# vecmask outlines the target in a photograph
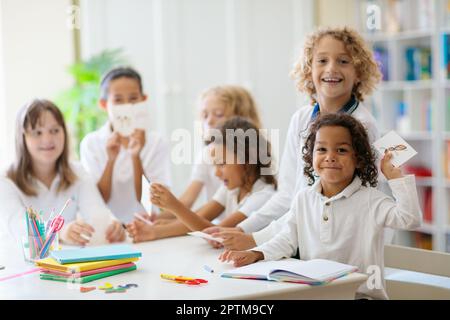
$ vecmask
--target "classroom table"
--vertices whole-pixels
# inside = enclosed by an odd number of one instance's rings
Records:
[[[138,270],[86,283],[81,286],[101,286],[107,282],[116,286],[132,283],[137,284],[139,288],[130,288],[124,293],[106,293],[102,290],[96,290],[85,293],[80,292],[79,285],[45,280],[39,280],[39,272],[0,282],[0,299],[50,299],[54,300],[79,299],[141,299],[176,300],[257,299],[354,299],[357,288],[367,279],[367,275],[354,273],[336,280],[326,285],[315,286],[259,280],[232,279],[220,277],[220,273],[233,268],[232,264],[219,262],[218,257],[222,250],[213,249],[205,240],[188,236],[182,236],[132,245],[142,252],[142,258],[136,263]],[[33,265],[29,263],[25,263],[20,255],[12,255],[12,249],[0,248],[0,265],[7,267],[0,271],[0,278],[32,269]],[[160,279],[160,273],[194,277],[208,280],[207,284],[196,286],[190,286]],[[206,271],[203,265],[207,265],[213,269],[213,273]]]

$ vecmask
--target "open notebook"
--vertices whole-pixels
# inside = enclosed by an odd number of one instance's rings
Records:
[[[277,261],[263,261],[230,270],[221,274],[222,277],[242,279],[263,280],[267,280],[315,285],[319,285],[329,282],[353,272],[358,271],[357,267],[336,262],[329,260],[319,259],[315,259],[307,261],[303,261],[295,259],[286,259]]]

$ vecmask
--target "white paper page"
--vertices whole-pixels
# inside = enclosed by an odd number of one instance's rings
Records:
[[[313,259],[297,265],[293,264],[282,268],[276,268],[299,274],[305,277],[321,281],[324,281],[334,277],[334,276],[343,274],[352,271],[357,267],[337,262],[321,259]]]
[[[267,277],[269,273],[273,270],[277,269],[281,269],[285,270],[294,268],[304,264],[304,262],[296,259],[283,259],[285,260],[271,261],[262,261],[241,267],[226,271],[225,273],[231,275],[235,274],[236,275],[255,275]]]
[[[205,239],[210,240],[216,241],[222,243],[223,241],[223,239],[221,238],[216,238],[209,234],[199,231],[195,231],[193,232],[189,232],[188,235]]]
[[[396,167],[400,166],[417,154],[417,152],[401,137],[394,131],[391,131],[385,135],[374,143],[373,145],[379,153],[383,156],[386,149],[387,149],[391,152],[393,156],[391,160],[392,164]]]

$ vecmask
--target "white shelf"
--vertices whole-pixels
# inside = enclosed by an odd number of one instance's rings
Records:
[[[436,231],[436,227],[429,223],[424,222],[423,224],[422,222],[422,226],[414,230],[415,231],[423,233],[432,234],[434,234]]]
[[[364,36],[367,41],[371,42],[394,41],[400,41],[404,40],[417,39],[429,37],[431,38],[434,34],[432,30],[426,29],[424,30],[415,30],[403,31],[396,33],[385,33],[381,32],[375,33],[366,33]]]
[[[450,179],[443,179],[443,186],[446,188],[450,188]]]
[[[448,89],[450,89],[450,80],[446,79],[442,79],[440,83],[441,87]]]
[[[420,187],[430,187],[437,186],[438,182],[439,181],[435,178],[429,177],[416,177],[416,185]]]
[[[427,141],[428,140],[432,140],[435,138],[435,134],[434,134],[431,132],[425,131],[421,132],[417,131],[419,132],[398,133],[406,140],[413,141],[419,141],[423,140]]]
[[[433,80],[417,80],[415,81],[385,81],[380,84],[379,89],[379,90],[388,91],[392,91],[413,90],[429,90],[433,89],[434,86],[438,84]],[[449,83],[449,88],[450,86],[450,81]]]

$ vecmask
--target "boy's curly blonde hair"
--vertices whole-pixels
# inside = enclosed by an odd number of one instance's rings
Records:
[[[312,69],[313,51],[318,42],[325,36],[330,36],[343,42],[351,58],[360,82],[353,87],[353,92],[357,100],[364,101],[365,96],[370,95],[381,78],[381,74],[378,65],[373,56],[374,55],[358,32],[348,27],[328,27],[321,28],[309,35],[306,39],[301,56],[295,64],[291,74],[296,83],[296,87],[301,91],[306,93],[310,96],[313,105],[317,102],[315,96],[316,91],[313,83],[312,74]]]

